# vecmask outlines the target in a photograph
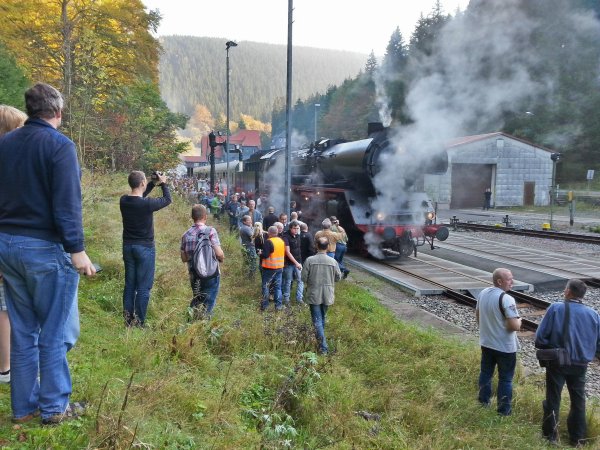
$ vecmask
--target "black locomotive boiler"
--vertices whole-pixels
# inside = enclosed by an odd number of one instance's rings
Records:
[[[393,259],[417,253],[417,247],[428,244],[433,248],[435,239],[442,241],[448,237],[449,231],[445,226],[435,223],[435,211],[426,193],[420,190],[423,176],[428,173],[442,173],[447,170],[448,162],[445,150],[429,156],[424,161],[414,160],[404,162],[405,167],[412,165],[394,188],[398,195],[384,195],[377,190],[375,180],[386,163],[386,156],[395,150],[390,139],[392,131],[378,123],[370,123],[368,129],[368,138],[355,141],[322,139],[306,148],[293,151],[291,156],[292,198],[302,212],[301,220],[308,222],[313,232],[320,229],[323,218],[335,215],[349,235],[349,247],[379,259]],[[257,153],[243,163],[243,167],[235,173],[235,191],[254,192],[267,192],[272,201],[283,193],[283,183],[285,150],[279,149]],[[384,209],[380,207],[382,196],[388,199]]]
[[[329,140],[322,140],[303,150],[296,152],[292,160],[292,191],[303,212],[303,217],[318,224],[322,218],[335,215],[350,235],[350,243],[359,250],[380,259],[390,259],[417,253],[417,247],[429,243],[433,249],[434,239],[445,240],[449,233],[446,227],[435,223],[435,211],[426,193],[417,191],[425,173],[444,173],[447,169],[448,163],[446,151],[431,155],[424,161],[418,161],[406,171],[402,180],[393,187],[394,193],[387,193],[385,203],[375,201],[383,195],[376,187],[375,179],[390,160],[384,157],[394,150],[390,138],[391,130],[378,123],[370,123],[368,131],[368,138],[349,142]]]

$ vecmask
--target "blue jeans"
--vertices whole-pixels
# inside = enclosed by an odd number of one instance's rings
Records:
[[[282,282],[282,288],[283,304],[289,304],[290,300],[292,283],[294,276],[297,281],[296,300],[300,304],[303,300],[303,296],[304,284],[301,278],[301,271],[293,265],[283,267]]]
[[[72,315],[73,305],[76,300],[79,275],[72,265],[70,255],[65,253],[61,244],[29,237],[0,233],[0,270],[4,274],[9,318],[11,323],[11,399],[13,418],[20,418],[39,410],[43,419],[65,412],[72,389],[71,379],[66,355],[70,344],[73,340],[73,332],[66,329],[73,326],[68,320],[75,320]]]
[[[125,268],[125,285],[123,295],[123,305],[125,321],[127,325],[138,324],[143,325],[146,318],[147,309],[150,297],[150,292],[153,285],[155,266],[155,248],[134,244],[125,244],[123,247],[123,257]]]
[[[343,263],[343,259],[345,254],[347,250],[347,245],[340,242],[336,242],[336,248],[334,256],[334,258],[338,263],[340,269],[343,274],[347,269]]]
[[[566,382],[569,393],[570,401],[570,409],[567,421],[567,426],[571,445],[576,445],[585,442],[587,432],[586,415],[585,382],[587,366],[575,366],[555,367],[551,366],[546,368],[546,398],[543,402],[543,409],[544,413],[543,420],[542,429],[544,437],[552,441],[558,440],[558,428],[561,398],[561,393],[565,383]]]
[[[481,367],[478,385],[479,385],[479,402],[485,405],[489,405],[492,392],[492,379],[496,364],[498,367],[498,376],[497,399],[498,403],[497,410],[500,415],[510,415],[512,408],[512,382],[514,375],[516,364],[516,353],[506,353],[481,346],[482,353],[481,360]]]
[[[282,308],[281,298],[282,296],[281,284],[282,280],[282,269],[270,269],[262,268],[262,297],[261,310],[264,310],[268,307],[270,291],[269,286],[272,281],[273,283],[275,308],[279,310]]]
[[[319,345],[319,352],[324,353],[328,353],[328,348],[325,335],[325,331],[326,315],[328,306],[323,304],[318,305],[310,304],[310,309],[312,321],[315,331],[315,335]]]
[[[200,278],[194,273],[190,272],[190,281],[193,294],[193,298],[190,306],[193,308],[201,308],[202,315],[208,318],[210,318],[215,305],[220,285],[220,274],[211,278],[205,279]]]

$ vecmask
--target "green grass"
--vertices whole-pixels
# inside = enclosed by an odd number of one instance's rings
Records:
[[[307,308],[277,315],[258,313],[259,280],[249,281],[243,276],[241,252],[237,240],[226,232],[226,227],[217,223],[226,257],[214,319],[209,322],[188,322],[190,294],[185,268],[179,259],[179,238],[189,225],[189,206],[180,200],[156,214],[157,268],[148,319],[149,329],[124,329],[121,316],[123,278],[118,197],[127,190],[124,174],[93,179],[86,174],[84,202],[88,253],[105,268],[101,275],[80,283],[81,338],[69,356],[73,379],[74,400],[86,399],[92,405],[85,419],[45,429],[34,423],[15,428],[10,422],[9,387],[0,385],[0,443],[4,448],[51,449],[95,448],[224,449],[253,448],[420,449],[468,449],[545,448],[539,436],[543,379],[516,375],[514,416],[500,419],[493,409],[481,409],[476,400],[479,352],[472,340],[463,342],[398,321],[363,288],[345,281],[336,286],[336,303],[330,310],[327,333],[333,350],[331,357],[317,356]],[[590,417],[590,435],[600,432],[596,417]]]

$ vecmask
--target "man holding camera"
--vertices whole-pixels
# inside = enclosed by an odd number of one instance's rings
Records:
[[[123,195],[120,200],[120,207],[123,223],[123,257],[125,268],[125,285],[123,295],[123,312],[126,326],[144,326],[151,288],[153,284],[155,267],[155,253],[153,219],[153,213],[169,205],[172,201],[170,192],[166,183],[167,179],[165,175],[160,172],[154,172],[148,184],[144,173],[140,171],[132,171],[127,179],[132,192],[128,195]],[[163,196],[158,198],[151,198],[147,197],[156,185],[161,186]]]

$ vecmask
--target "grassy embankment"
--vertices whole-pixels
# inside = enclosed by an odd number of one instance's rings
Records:
[[[187,309],[190,293],[185,270],[178,253],[180,235],[189,225],[189,205],[178,199],[168,208],[155,214],[157,269],[147,329],[124,329],[120,313],[123,278],[118,197],[127,190],[124,175],[91,179],[85,176],[84,213],[89,255],[104,267],[103,274],[80,283],[81,339],[69,356],[74,383],[74,400],[87,399],[91,406],[85,419],[45,429],[35,423],[15,428],[10,422],[9,387],[0,386],[0,445],[9,448],[107,448],[214,449],[259,448],[359,448],[364,449],[545,448],[539,434],[541,415],[541,379],[526,379],[520,372],[516,378],[514,416],[500,419],[493,409],[482,409],[475,400],[479,353],[473,341],[461,342],[398,321],[362,287],[348,281],[338,283],[336,302],[329,315],[328,332],[333,352],[330,357],[316,356],[308,309],[278,314],[258,312],[259,282],[244,279],[238,242],[218,225],[226,257],[215,317],[211,322],[189,322]],[[589,433],[596,436],[600,429],[594,418]]]

